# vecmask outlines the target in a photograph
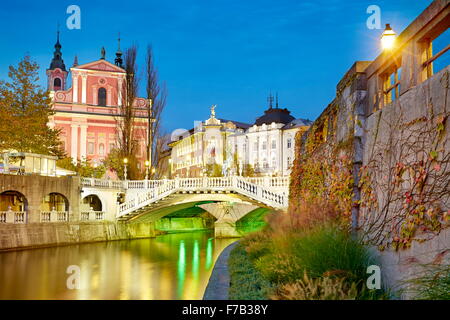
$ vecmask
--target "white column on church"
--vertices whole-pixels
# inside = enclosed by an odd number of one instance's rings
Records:
[[[71,127],[71,155],[73,163],[75,164],[77,163],[78,155],[78,125],[74,124],[72,124]]]
[[[73,101],[74,103],[78,103],[78,76],[73,76]]]
[[[82,99],[81,103],[86,104],[87,88],[87,75],[82,75]]]
[[[87,157],[87,127],[89,127],[85,124],[81,124],[83,125],[80,125],[81,130],[80,131],[80,158],[81,160],[85,160]]]
[[[123,81],[122,77],[119,77],[118,80],[118,89],[117,87],[118,93],[117,91],[118,99],[118,106],[121,106],[122,104],[122,89]]]
[[[111,89],[112,91],[111,87],[108,87],[107,92],[107,104],[105,105],[110,106],[112,105],[112,93]]]

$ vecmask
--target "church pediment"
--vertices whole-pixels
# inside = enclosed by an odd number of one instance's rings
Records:
[[[89,63],[81,65],[79,65],[72,69],[94,70],[102,71],[113,72],[125,73],[125,70],[105,60],[102,59],[100,60]]]

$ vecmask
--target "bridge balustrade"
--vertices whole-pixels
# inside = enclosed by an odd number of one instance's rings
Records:
[[[167,181],[178,181],[178,187],[190,189],[209,188],[223,188],[232,187],[234,179],[238,179],[243,180],[255,185],[268,188],[289,188],[289,177],[248,177],[233,176],[229,177],[215,177],[193,178],[177,178],[173,180],[128,180],[124,181],[118,180],[106,180],[91,178],[81,178],[82,187],[102,188],[143,190],[156,188],[160,186],[165,185]]]
[[[289,179],[274,179],[270,177],[260,178],[250,180],[242,177],[235,177],[219,177],[189,178],[170,180],[161,180],[162,182],[159,186],[137,194],[135,196],[119,206],[117,216],[120,217],[139,209],[164,198],[174,192],[199,191],[203,192],[226,191],[237,192],[255,200],[266,204],[275,208],[287,208],[287,196],[285,192],[278,192],[267,189],[271,185],[279,187],[282,186],[287,186]],[[143,184],[132,184],[133,187],[139,187]],[[264,181],[263,185],[259,185],[251,182],[261,183]]]

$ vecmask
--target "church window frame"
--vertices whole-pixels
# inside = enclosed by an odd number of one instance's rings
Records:
[[[102,106],[106,107],[107,105],[107,92],[106,88],[102,87],[99,87],[97,91],[97,104],[98,106]]]

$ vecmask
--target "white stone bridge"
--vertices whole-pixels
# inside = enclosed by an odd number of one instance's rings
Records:
[[[184,178],[169,180],[155,180],[121,181],[90,179],[82,179],[83,197],[89,195],[97,195],[102,202],[109,202],[114,200],[114,195],[121,193],[125,194],[125,202],[116,205],[114,218],[120,221],[149,222],[159,219],[166,215],[198,202],[205,201],[211,201],[211,203],[198,205],[216,218],[216,236],[237,236],[235,229],[235,222],[258,207],[264,207],[284,211],[288,208],[289,177],[264,177],[252,178],[236,176],[224,177]],[[111,218],[112,214],[107,215]]]

